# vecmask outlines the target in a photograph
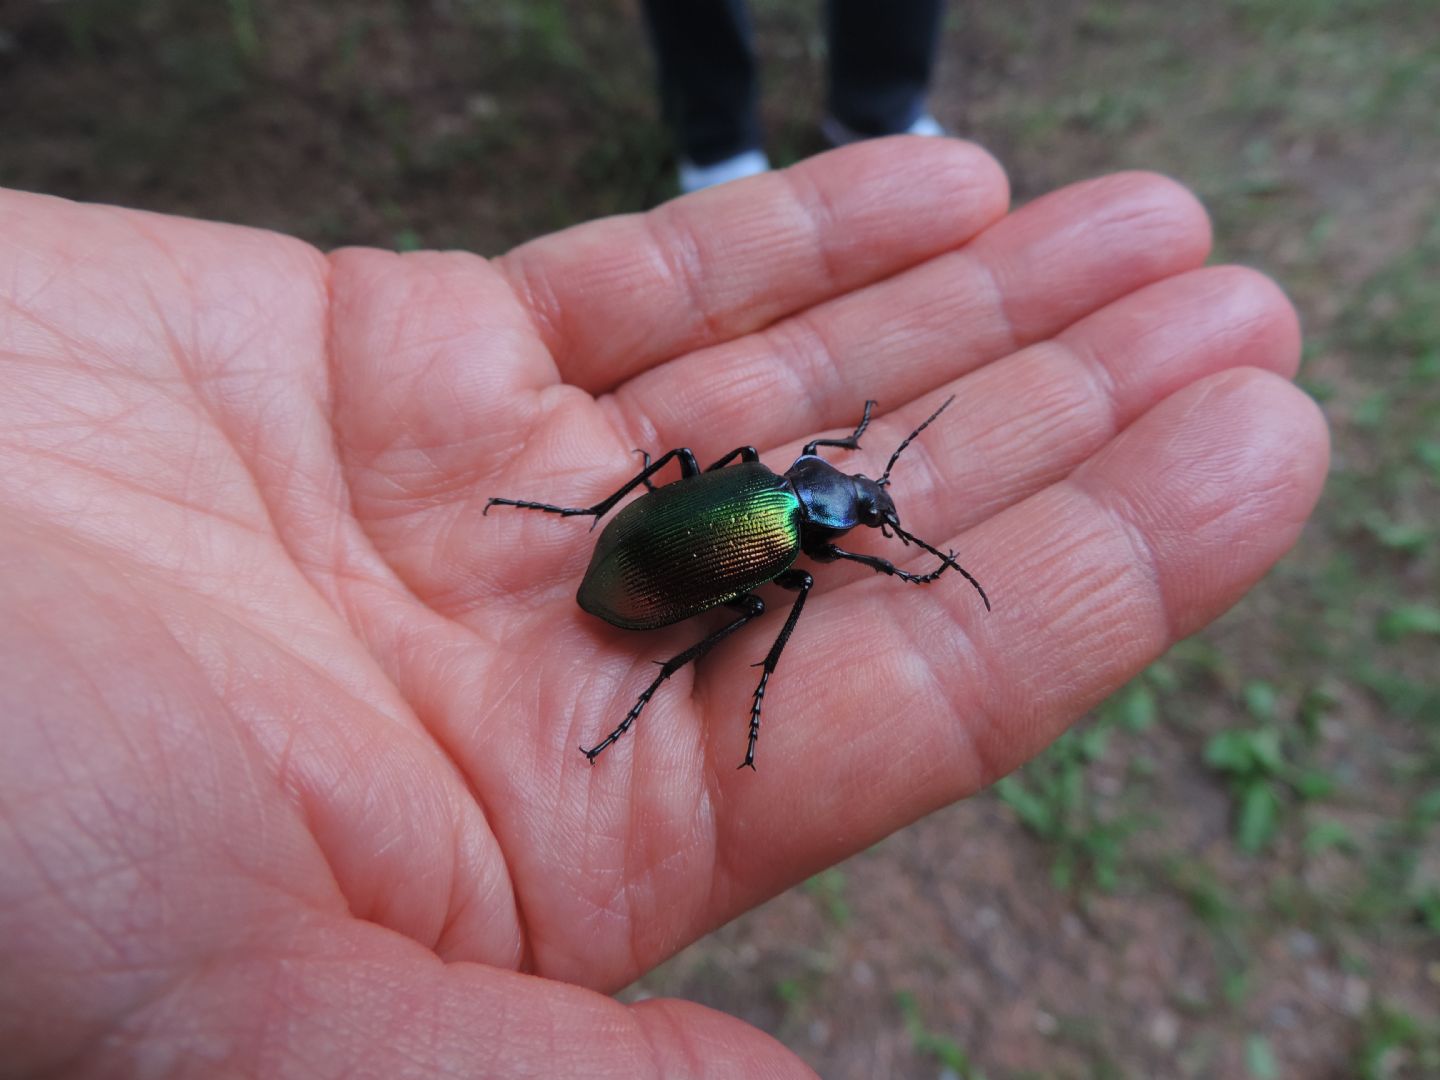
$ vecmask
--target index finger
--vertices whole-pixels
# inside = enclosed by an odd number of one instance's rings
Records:
[[[674,200],[651,211],[584,224],[522,245],[495,262],[524,304],[566,381],[597,394],[664,360],[756,330],[785,315],[881,279],[967,241],[1006,212],[1009,188],[999,164],[978,146],[947,138],[900,137],[860,143],[779,171]]]

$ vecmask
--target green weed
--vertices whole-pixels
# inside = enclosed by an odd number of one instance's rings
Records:
[[[1292,737],[1287,753],[1286,735],[1278,722],[1279,703],[1275,686],[1261,679],[1246,682],[1241,693],[1246,710],[1256,723],[1253,727],[1229,729],[1215,734],[1205,745],[1203,756],[1206,765],[1226,778],[1236,805],[1236,841],[1241,850],[1254,856],[1270,846],[1281,826],[1283,813],[1291,798],[1318,799],[1331,794],[1337,784],[1327,771],[1307,766],[1293,758],[1308,749]],[[1301,723],[1293,729],[1303,735],[1315,731],[1324,700],[1307,694],[1296,714]]]
[[[1351,831],[1335,821],[1322,821],[1313,826],[1307,831],[1302,845],[1304,853],[1308,856],[1316,856],[1332,850],[1354,855],[1360,848]]]
[[[1346,916],[1358,925],[1388,924],[1395,929],[1410,927],[1430,932],[1436,932],[1436,884],[1416,878],[1423,852],[1427,850],[1440,819],[1440,783],[1414,799],[1403,818],[1388,821],[1378,830],[1371,847],[1364,852],[1364,876],[1359,887],[1348,900]]]
[[[895,998],[907,1034],[916,1052],[934,1058],[961,1080],[985,1080],[985,1074],[973,1064],[968,1053],[955,1040],[931,1030],[923,1020],[918,1003],[913,993],[903,990],[896,993]]]
[[[394,234],[393,243],[395,250],[401,252],[422,250],[425,246],[422,238],[416,230],[409,228],[402,228]]]
[[[1269,1041],[1264,1035],[1252,1034],[1246,1038],[1245,1049],[1245,1059],[1247,1071],[1256,1080],[1275,1080],[1280,1074],[1273,1050]]]
[[[1440,1027],[1416,1017],[1398,1006],[1381,1002],[1374,1005],[1364,1016],[1361,1026],[1360,1044],[1353,1065],[1360,1080],[1390,1080],[1402,1076],[1433,1076],[1440,1072]]]
[[[1377,632],[1381,641],[1392,642],[1414,635],[1440,636],[1440,607],[1428,604],[1404,604],[1387,610],[1378,621]]]
[[[249,61],[253,61],[259,58],[262,45],[259,32],[254,0],[228,0],[228,10],[231,36],[236,49],[242,57]]]
[[[836,926],[845,926],[850,922],[851,912],[845,897],[846,880],[844,871],[838,867],[831,867],[808,879],[804,884],[803,888],[817,903]]]
[[[1105,892],[1117,888],[1127,859],[1128,841],[1146,822],[1136,813],[1103,805],[1096,791],[1092,768],[1102,762],[1115,738],[1127,740],[1125,753],[1132,766],[1124,771],[1129,787],[1145,783],[1149,774],[1142,759],[1131,753],[1128,740],[1156,725],[1159,717],[1161,691],[1175,688],[1177,678],[1172,668],[1162,661],[1128,684],[1100,706],[1093,720],[1064,734],[1049,750],[1016,773],[997,782],[993,790],[1022,825],[1052,848],[1052,880],[1063,890],[1088,883]]]

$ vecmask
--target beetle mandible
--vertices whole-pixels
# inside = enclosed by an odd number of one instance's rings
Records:
[[[740,446],[701,471],[690,448],[673,449],[653,461],[644,453],[644,470],[602,501],[586,509],[491,497],[482,513],[497,505],[599,519],[641,483],[648,493],[623,508],[602,531],[576,598],[582,609],[621,629],[651,629],[673,624],[720,605],[738,611],[738,617],[667,661],[618,726],[593,748],[580,748],[590,762],[628,730],[660,685],[681,667],[703,656],[722,640],[765,611],[764,601],[751,591],[768,581],[797,594],[787,619],[765,659],[753,697],[746,755],[740,766],[753,768],[765,688],[795,627],[814,579],[793,565],[801,553],[819,562],[852,561],[912,584],[927,585],[952,567],[976,589],[988,612],[991,604],[979,582],[955,561],[955,552],[944,553],[902,529],[887,485],[899,456],[954,400],[953,394],[899,444],[879,480],[844,473],[817,454],[820,446],[857,450],[877,402],[868,400],[856,430],[847,438],[811,440],[786,473],[780,476],[761,463],[754,446]],[[861,524],[940,557],[941,565],[925,575],[903,571],[884,558],[842,550],[834,541]],[[679,460],[681,479],[657,488],[650,478],[674,458]]]

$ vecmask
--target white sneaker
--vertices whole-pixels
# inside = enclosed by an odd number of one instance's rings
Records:
[[[848,145],[871,137],[855,131],[833,116],[826,116],[821,122],[821,133],[833,147]],[[922,113],[902,134],[925,136],[945,136],[945,130],[930,113]]]
[[[741,179],[769,171],[771,166],[766,154],[758,149],[752,149],[724,160],[706,165],[698,165],[684,158],[680,159],[678,171],[680,187],[683,193],[690,193],[731,181]]]
[[[945,136],[946,132],[940,123],[929,113],[924,113],[907,128],[905,133],[918,136],[937,137]]]

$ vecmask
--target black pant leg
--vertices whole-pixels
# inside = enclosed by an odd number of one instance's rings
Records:
[[[644,10],[657,60],[663,112],[685,156],[698,165],[712,164],[761,145],[757,103],[756,65],[751,40],[751,27],[744,0],[644,0]]]
[[[828,0],[830,56],[830,112],[843,124],[861,135],[891,134],[906,130],[924,111],[943,16],[944,0]]]

